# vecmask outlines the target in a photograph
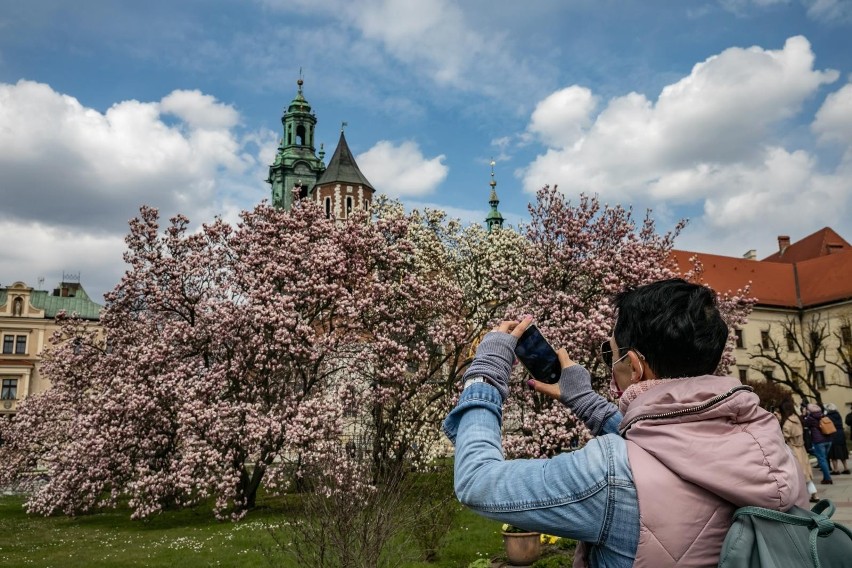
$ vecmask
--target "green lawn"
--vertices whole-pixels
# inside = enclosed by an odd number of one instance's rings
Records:
[[[286,508],[272,502],[251,512],[241,521],[236,523],[215,521],[209,509],[201,509],[167,512],[143,521],[130,521],[130,511],[122,509],[73,518],[28,516],[22,508],[23,498],[15,496],[1,496],[0,501],[0,567],[100,568],[105,567],[256,567],[271,566],[260,550],[273,545],[265,526],[281,524]],[[453,503],[459,509],[451,530],[443,540],[435,562],[408,562],[408,566],[423,568],[460,568],[479,558],[489,558],[503,553],[499,524],[482,518]],[[275,566],[296,566],[277,559]],[[413,543],[407,553],[415,554]]]

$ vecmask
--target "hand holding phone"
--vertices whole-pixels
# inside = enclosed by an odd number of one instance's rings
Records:
[[[520,337],[515,348],[515,353],[517,357],[534,379],[541,382],[551,384],[558,382],[561,374],[561,366],[557,353],[535,325],[531,324]]]

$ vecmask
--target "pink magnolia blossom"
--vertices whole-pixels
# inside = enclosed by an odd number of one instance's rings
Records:
[[[108,297],[100,322],[102,334],[73,317],[64,317],[41,367],[53,387],[20,403],[17,419],[1,428],[0,483],[16,483],[31,491],[26,508],[38,514],[78,514],[127,500],[135,517],[145,517],[166,508],[213,502],[217,516],[238,518],[254,504],[259,487],[282,492],[312,475],[328,484],[319,491],[373,491],[384,473],[425,466],[447,450],[439,425],[459,394],[459,379],[472,358],[479,337],[501,319],[533,313],[545,334],[590,370],[599,389],[609,380],[595,358],[597,346],[609,335],[614,319],[609,297],[623,288],[673,275],[669,252],[682,223],[669,234],[658,235],[650,216],[637,226],[629,209],[601,206],[597,199],[583,196],[574,206],[554,189],[544,188],[531,208],[532,223],[522,232],[466,227],[433,209],[406,213],[400,203],[377,198],[371,213],[359,212],[344,221],[326,219],[321,207],[302,201],[289,212],[262,205],[244,213],[236,227],[218,220],[190,232],[188,219],[178,215],[162,229],[156,209],[143,208],[127,234],[126,274]],[[544,457],[582,445],[589,434],[568,410],[527,390],[518,368],[505,411],[505,448],[508,455]],[[721,301],[732,326],[741,323],[752,305],[743,291]]]

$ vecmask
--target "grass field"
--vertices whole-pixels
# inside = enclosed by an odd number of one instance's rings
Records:
[[[261,552],[263,548],[270,549],[273,544],[266,527],[280,524],[285,520],[283,510],[272,503],[250,512],[241,522],[217,522],[209,509],[200,509],[166,512],[144,521],[131,521],[129,509],[121,509],[73,518],[28,516],[22,508],[23,498],[19,496],[1,496],[0,501],[0,567],[100,568],[113,567],[260,567],[269,566],[288,567],[297,565],[280,554],[271,560]],[[404,565],[416,568],[463,568],[476,559],[493,557],[503,552],[499,524],[482,518],[452,502],[451,507],[459,507],[453,526],[442,542],[435,562],[407,561]],[[418,554],[415,545],[411,543],[404,552],[407,558]]]

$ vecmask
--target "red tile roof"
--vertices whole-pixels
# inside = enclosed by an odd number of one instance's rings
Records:
[[[852,246],[830,228],[825,228],[787,247],[783,254],[773,255],[761,261],[742,258],[675,250],[672,254],[679,272],[683,274],[692,268],[691,257],[696,256],[704,266],[703,281],[719,292],[735,292],[751,282],[751,295],[757,298],[757,305],[790,308],[807,308],[852,299]]]
[[[794,265],[797,269],[802,299],[805,306],[812,306],[852,299],[852,248],[844,251],[803,261]]]
[[[762,260],[764,261],[794,263],[852,249],[852,245],[847,242],[830,227],[826,227],[786,247],[783,251],[779,251]]]
[[[693,267],[689,259],[695,255],[703,266],[702,281],[718,292],[735,292],[751,283],[750,294],[758,299],[758,304],[781,307],[796,307],[797,301],[793,264],[772,263],[734,257],[675,250],[673,253],[679,273],[685,273]]]

